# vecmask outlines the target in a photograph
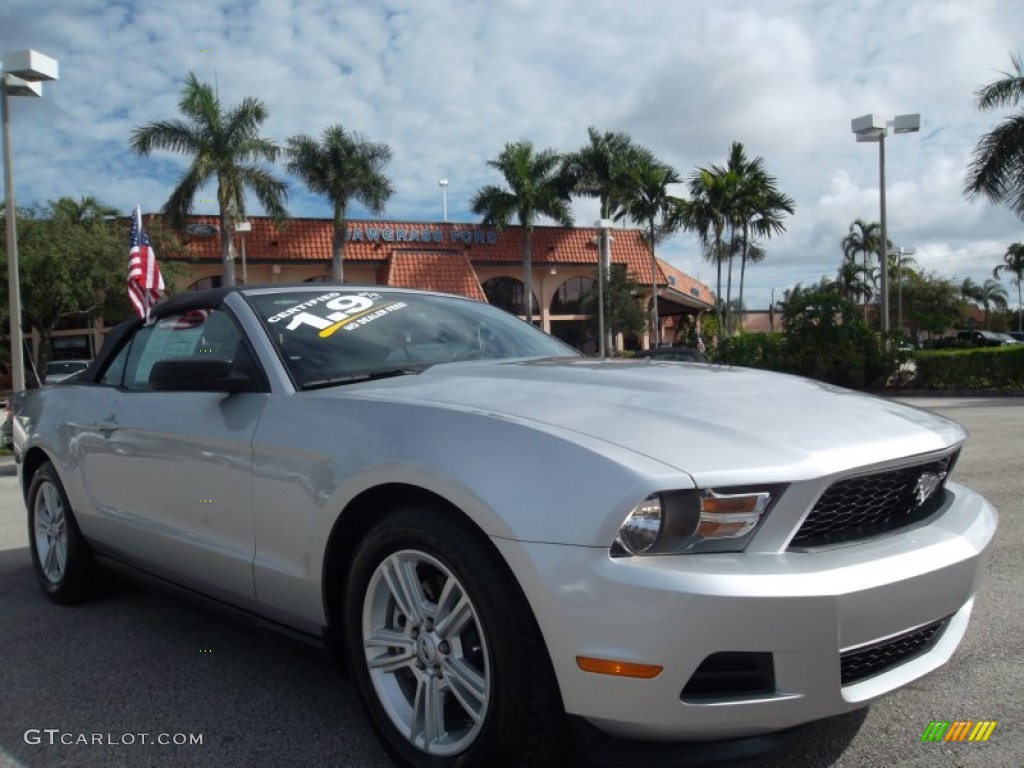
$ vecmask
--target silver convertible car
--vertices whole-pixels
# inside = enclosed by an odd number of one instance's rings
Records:
[[[557,765],[571,732],[620,743],[718,741],[754,737],[863,707],[946,663],[964,635],[997,516],[986,500],[949,480],[966,434],[958,425],[929,413],[795,377],[703,364],[588,359],[509,314],[477,301],[423,291],[323,286],[238,288],[179,295],[159,306],[151,323],[124,323],[109,335],[103,351],[74,382],[24,393],[14,404],[16,453],[28,511],[33,562],[43,591],[62,604],[92,593],[100,564],[197,594],[336,651],[343,660],[383,741],[400,760],[416,766]]]

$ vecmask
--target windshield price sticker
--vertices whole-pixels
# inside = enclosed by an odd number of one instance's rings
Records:
[[[331,292],[317,297],[298,304],[290,308],[272,316],[266,320],[269,323],[275,323],[322,303],[326,302],[341,296],[340,292]]]
[[[337,328],[342,327],[347,331],[351,331],[389,313],[405,308],[408,305],[404,302],[393,302],[379,307],[374,311],[347,318],[326,329],[320,331],[320,337],[325,338],[333,333]]]
[[[304,326],[309,326],[318,330],[320,338],[327,338],[342,327],[351,330],[367,324],[378,318],[407,306],[406,302],[390,302],[382,305],[376,304],[374,300],[381,298],[381,294],[365,292],[355,295],[328,294],[294,306],[269,318],[268,324],[291,318],[286,330],[294,331]],[[325,309],[330,311],[325,317],[307,310]]]

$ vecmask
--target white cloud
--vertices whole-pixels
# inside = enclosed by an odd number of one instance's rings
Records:
[[[389,217],[440,219],[439,177],[447,177],[450,217],[469,220],[468,200],[479,185],[499,181],[485,163],[508,141],[528,137],[539,147],[576,148],[585,142],[587,126],[627,131],[686,176],[697,166],[723,162],[731,141],[742,141],[750,155],[760,155],[798,207],[786,233],[767,243],[768,259],[748,272],[750,304],[766,305],[770,292],[835,271],[849,222],[879,217],[877,147],[853,142],[848,120],[863,113],[921,112],[922,133],[893,137],[887,144],[889,226],[892,241],[917,247],[919,263],[946,275],[984,279],[1010,243],[1024,239],[1021,222],[1003,208],[963,199],[964,168],[979,137],[1002,116],[976,112],[973,93],[1007,69],[1024,23],[1024,5],[997,0],[861,0],[839,3],[785,0],[764,4],[724,0],[712,4],[658,0],[629,4],[611,0],[395,0],[386,4],[361,0],[177,0],[171,4],[142,0],[6,0],[0,51],[33,47],[60,59],[62,79],[45,87],[44,100],[12,100],[16,183],[21,203],[89,193],[126,210],[136,203],[157,211],[184,165],[184,159],[163,153],[138,159],[126,147],[133,127],[176,115],[180,85],[188,70],[217,85],[224,104],[257,95],[271,110],[265,133],[278,140],[338,123],[394,147],[390,174],[398,191],[387,208]],[[659,253],[709,283],[715,281],[691,234],[681,234],[660,248]],[[294,215],[327,215],[327,205],[294,186],[289,204]],[[598,214],[592,200],[574,204],[578,222],[589,226]]]

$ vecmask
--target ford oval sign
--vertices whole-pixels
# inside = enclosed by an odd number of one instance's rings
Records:
[[[193,236],[212,236],[217,234],[218,230],[216,226],[210,224],[193,223],[186,225],[186,233]]]

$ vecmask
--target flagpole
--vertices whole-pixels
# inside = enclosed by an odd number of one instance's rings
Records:
[[[144,324],[148,325],[150,321],[150,299],[148,291],[142,291],[142,300],[144,312]],[[142,226],[141,205],[137,204],[135,207],[135,220],[136,230],[139,234],[140,241],[141,240],[143,231]],[[145,280],[146,276],[144,273],[143,277]]]
[[[129,298],[137,315],[148,325],[151,321],[151,311],[164,292],[165,288],[156,258],[156,254],[143,228],[141,205],[136,205],[131,222],[131,240],[129,249],[128,288]]]

